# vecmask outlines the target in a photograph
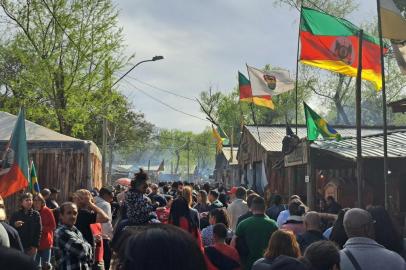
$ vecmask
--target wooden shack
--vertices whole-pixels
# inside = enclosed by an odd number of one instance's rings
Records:
[[[100,188],[102,184],[101,161],[101,154],[96,144],[91,141],[82,140],[67,136],[26,120],[25,122],[29,157],[34,163],[36,167],[40,188],[55,188],[60,190],[59,199],[62,201],[66,200],[73,191],[82,188],[90,189],[94,187]],[[0,155],[4,151],[9,140],[17,118],[17,116],[4,112],[0,112]],[[16,194],[6,199],[6,204],[8,210],[17,208]]]
[[[264,193],[265,189],[271,189],[273,193],[288,194],[287,188],[285,171],[280,169],[283,165],[282,142],[286,134],[286,125],[271,125],[269,126],[244,126],[243,129],[238,152],[237,157],[238,162],[242,169],[243,175],[243,183],[260,193]],[[302,126],[299,130],[300,136],[305,136],[305,130]]]
[[[312,167],[322,173],[323,177],[316,177],[314,185],[315,192],[323,196],[332,195],[336,197],[344,207],[355,207],[357,200],[356,157],[356,138],[348,138],[338,142],[334,141],[315,142],[310,145]],[[381,134],[362,136],[363,175],[362,184],[362,205],[384,205],[384,192],[385,188],[383,174],[383,135]],[[389,209],[394,213],[399,213],[402,217],[406,216],[406,130],[388,132],[388,166],[389,174],[388,187]]]
[[[243,183],[261,193],[266,190],[272,193],[277,193],[281,195],[286,199],[292,194],[299,194],[305,201],[307,194],[307,187],[305,179],[307,168],[303,155],[308,153],[302,147],[288,156],[288,160],[282,153],[283,141],[286,136],[286,125],[271,125],[267,126],[244,126],[243,129],[237,158],[243,172]],[[355,136],[356,131],[354,127],[335,126],[335,129],[344,137],[350,137]],[[371,127],[364,127],[361,134],[368,135],[380,133],[382,129]],[[307,135],[307,127],[299,124],[297,132],[298,138],[305,138]],[[294,132],[296,128],[292,128]]]
[[[213,177],[217,182],[222,183],[227,187],[225,188],[230,188],[233,186],[239,186],[241,183],[241,172],[240,167],[237,160],[237,156],[238,148],[236,147],[230,148],[232,147],[223,147],[221,152],[216,155],[216,160],[214,174],[213,172]]]

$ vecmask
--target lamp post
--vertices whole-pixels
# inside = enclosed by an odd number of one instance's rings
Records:
[[[147,62],[151,62],[161,60],[165,58],[162,56],[154,56],[152,59],[144,60],[137,63],[130,69],[118,79],[113,83],[111,87],[115,86],[119,81],[120,81],[127,75],[136,67],[141,64]]]
[[[106,163],[107,143],[107,119],[105,118],[103,119],[102,136],[102,181],[103,185],[107,184]],[[151,58],[153,59],[144,60],[137,63],[130,69],[113,83],[109,88],[110,92],[113,87],[127,75],[136,67],[143,63],[156,61],[164,59],[164,57],[162,56],[155,56]],[[110,170],[109,173],[109,178],[111,178],[111,172]],[[109,154],[112,155],[112,152]],[[107,180],[111,181],[111,179]],[[111,166],[108,167],[111,168]]]

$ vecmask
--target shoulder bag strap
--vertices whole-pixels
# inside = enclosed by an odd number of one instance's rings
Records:
[[[353,255],[348,249],[344,249],[344,252],[348,258],[351,262],[355,269],[356,270],[362,270],[361,266],[359,264]]]

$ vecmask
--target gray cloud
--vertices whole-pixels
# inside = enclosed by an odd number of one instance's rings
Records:
[[[195,97],[212,85],[216,89],[229,92],[237,85],[236,77],[238,69],[246,73],[245,63],[259,67],[269,64],[288,68],[294,73],[296,55],[298,11],[274,7],[272,1],[258,0],[243,1],[237,0],[174,0],[168,1],[114,0],[120,11],[119,21],[124,30],[125,39],[128,54],[137,53],[133,63],[157,55],[163,55],[165,59],[158,62],[144,64],[136,68],[131,75],[139,79],[163,88],[175,91],[180,94],[191,97]],[[175,112],[152,100],[124,82],[119,87],[132,101],[136,109],[144,112],[148,120],[160,127],[199,131],[204,129],[208,123]],[[128,78],[134,84],[163,101],[184,111],[204,118],[196,103],[168,95],[142,85]]]

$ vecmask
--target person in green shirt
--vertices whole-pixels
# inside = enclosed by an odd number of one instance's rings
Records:
[[[264,251],[267,246],[272,233],[278,229],[276,222],[265,215],[265,202],[262,197],[258,197],[253,200],[251,207],[252,216],[239,223],[232,241],[231,245],[237,248],[240,254],[244,270],[250,270],[254,262],[263,256]]]

